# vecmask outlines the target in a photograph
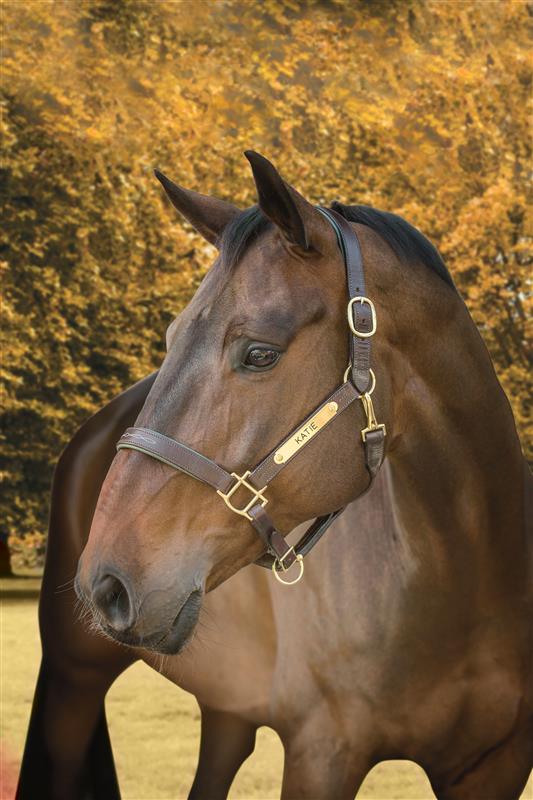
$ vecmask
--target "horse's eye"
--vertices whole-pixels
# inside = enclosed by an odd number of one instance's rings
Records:
[[[280,352],[272,347],[264,347],[253,345],[249,347],[249,348],[242,362],[245,367],[252,370],[265,370],[274,366],[277,362],[280,356]]]

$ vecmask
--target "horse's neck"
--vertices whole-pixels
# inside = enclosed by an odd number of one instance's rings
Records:
[[[457,298],[449,312],[454,321],[440,330],[438,326],[406,347],[403,353],[404,379],[396,410],[397,435],[393,439],[389,456],[392,494],[398,526],[412,547],[446,569],[446,564],[457,566],[456,577],[469,581],[482,577],[491,580],[515,582],[526,560],[524,509],[524,461],[508,401],[497,379],[484,345],[461,301]]]

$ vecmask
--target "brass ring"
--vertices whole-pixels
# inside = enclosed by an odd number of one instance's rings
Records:
[[[371,395],[375,389],[376,383],[376,377],[374,372],[370,367],[369,371],[372,381],[370,389],[365,394]],[[343,381],[345,383],[348,381],[351,369],[353,364],[349,363],[347,368],[345,371]]]
[[[304,563],[302,555],[297,555],[294,563],[299,562],[299,573],[297,577],[293,580],[284,580],[280,577],[280,573],[276,567],[278,559],[275,560],[272,565],[272,571],[277,580],[284,585],[292,585],[297,583],[302,577],[304,573]]]

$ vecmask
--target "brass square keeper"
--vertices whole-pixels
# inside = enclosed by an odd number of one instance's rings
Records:
[[[267,488],[266,484],[262,489],[258,490],[246,480],[252,473],[248,470],[241,476],[236,473],[230,473],[236,479],[236,483],[232,487],[227,493],[217,490],[217,494],[221,496],[228,508],[237,514],[242,516],[251,521],[253,519],[248,512],[255,505],[259,502],[262,507],[265,507],[269,500],[264,497],[263,493]],[[253,496],[251,500],[242,508],[238,508],[232,504],[231,499],[234,493],[242,486],[249,490]]]

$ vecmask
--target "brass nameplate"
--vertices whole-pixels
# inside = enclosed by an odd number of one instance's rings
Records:
[[[274,456],[274,460],[276,464],[284,463],[290,458],[330,421],[334,417],[338,410],[338,404],[335,402],[329,402],[324,406],[303,426],[286,441],[276,452]]]

